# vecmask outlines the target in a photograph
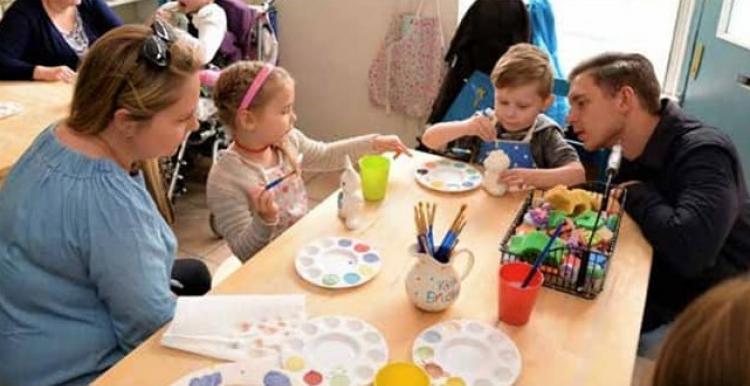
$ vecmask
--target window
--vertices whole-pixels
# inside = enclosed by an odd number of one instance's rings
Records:
[[[722,7],[722,11],[718,27],[717,36],[723,39],[746,48],[750,49],[750,23],[746,22],[750,19],[750,0],[724,0]]]
[[[579,62],[597,54],[607,51],[637,52],[646,56],[654,65],[657,76],[663,84],[666,75],[679,3],[679,0],[550,0],[554,10],[558,45],[558,54],[564,71],[568,72]]]

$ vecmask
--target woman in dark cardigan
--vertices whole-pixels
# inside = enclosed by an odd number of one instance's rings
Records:
[[[0,80],[45,80],[49,81],[62,80],[68,82],[72,81],[81,58],[85,55],[90,45],[107,31],[122,24],[120,19],[103,0],[16,0],[0,20]]]

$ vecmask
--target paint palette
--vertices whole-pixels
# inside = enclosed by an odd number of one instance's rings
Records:
[[[372,279],[381,270],[382,262],[380,254],[368,244],[359,240],[348,238],[329,237],[320,239],[306,245],[299,251],[295,260],[295,267],[298,274],[305,280],[315,285],[327,288],[344,288],[358,286]]]
[[[302,382],[302,385],[338,386],[345,385],[370,385],[378,369],[384,365],[388,359],[388,347],[384,337],[375,327],[360,319],[343,316],[325,316],[312,319],[302,324],[298,330],[298,334],[284,341],[281,345],[283,369]]]
[[[266,368],[266,369],[253,368],[251,365],[242,363],[225,363],[208,367],[192,372],[175,382],[170,386],[233,386],[238,385],[249,386],[289,386],[304,385],[294,380],[294,376],[282,370]]]
[[[510,338],[501,331],[486,323],[470,320],[451,320],[431,326],[425,330],[416,338],[412,348],[412,360],[426,370],[430,377],[432,385],[502,386],[513,384],[520,374],[522,362],[519,350]]]
[[[466,163],[445,159],[424,162],[415,170],[415,177],[418,183],[427,188],[444,192],[463,192],[472,190],[480,186],[482,182],[482,173],[474,167]]]

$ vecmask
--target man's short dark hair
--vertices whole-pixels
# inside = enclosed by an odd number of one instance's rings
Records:
[[[660,110],[660,86],[651,63],[644,55],[633,53],[603,53],[580,63],[570,72],[569,81],[584,73],[590,74],[596,85],[612,96],[624,86],[629,86],[634,89],[643,107],[652,114],[658,114]]]

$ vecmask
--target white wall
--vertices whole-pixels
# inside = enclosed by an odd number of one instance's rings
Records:
[[[280,65],[288,69],[296,81],[296,110],[299,120],[298,127],[313,138],[327,140],[374,132],[399,134],[408,145],[415,145],[414,139],[422,123],[396,114],[386,115],[384,111],[371,105],[368,95],[368,72],[370,64],[381,44],[392,15],[397,12],[417,9],[418,0],[281,0],[276,3],[279,13]],[[425,0],[425,15],[434,15],[437,1],[441,3],[441,13],[447,46],[454,32],[457,22],[457,0]]]
[[[158,6],[157,0],[107,0],[107,2],[110,6],[120,17],[124,23],[129,23],[142,24],[149,20],[156,10]]]

